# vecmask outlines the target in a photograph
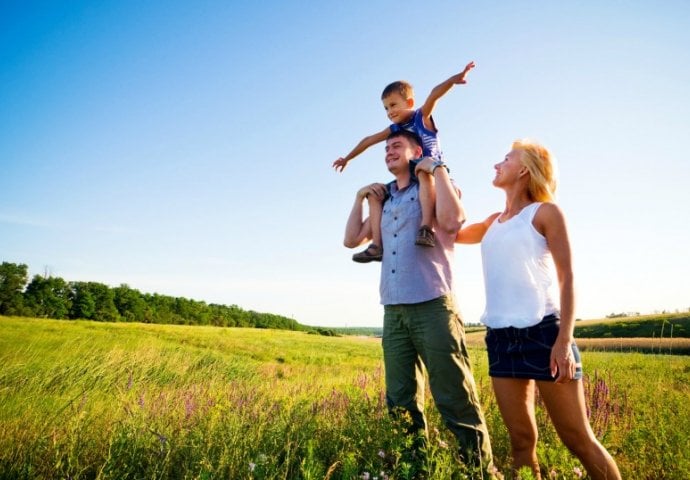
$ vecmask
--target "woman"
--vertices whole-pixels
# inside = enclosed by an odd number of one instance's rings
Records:
[[[496,174],[492,185],[504,190],[506,195],[505,209],[488,217],[484,222],[467,226],[458,233],[456,243],[481,243],[486,293],[486,308],[481,320],[487,327],[486,341],[489,359],[489,372],[500,411],[510,436],[514,470],[529,466],[537,478],[541,478],[536,452],[538,436],[534,410],[536,385],[558,434],[566,446],[577,456],[593,479],[620,479],[620,473],[612,457],[596,439],[587,420],[579,351],[574,342],[574,294],[570,247],[563,212],[552,202],[556,186],[554,161],[546,148],[531,141],[516,141],[503,161],[495,166]],[[551,258],[555,266],[560,294],[560,305],[556,304],[556,295],[551,291],[552,279]]]

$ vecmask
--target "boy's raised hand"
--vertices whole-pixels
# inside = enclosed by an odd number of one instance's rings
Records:
[[[334,161],[332,166],[336,171],[341,172],[344,170],[348,163],[348,160],[345,160],[345,159],[341,157]]]
[[[466,82],[465,78],[469,71],[475,67],[475,63],[471,60],[465,67],[463,71],[458,74],[454,75],[452,78],[453,83],[456,84],[465,84]]]
[[[430,129],[435,129],[431,120],[431,115],[438,100],[443,96],[457,84],[465,84],[466,82],[465,78],[469,71],[475,67],[475,63],[471,60],[465,67],[463,71],[450,77],[432,89],[432,90],[421,108],[425,126]]]

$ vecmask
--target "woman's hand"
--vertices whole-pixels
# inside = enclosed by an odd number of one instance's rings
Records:
[[[577,365],[572,350],[570,340],[562,340],[558,338],[552,347],[550,361],[551,375],[556,378],[555,383],[566,383],[572,380],[575,376]]]

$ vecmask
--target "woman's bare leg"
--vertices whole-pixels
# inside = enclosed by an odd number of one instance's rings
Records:
[[[531,468],[537,480],[541,479],[536,450],[538,435],[534,409],[535,397],[534,380],[492,377],[492,383],[501,415],[509,433],[513,460],[513,467],[515,471],[526,466]]]
[[[596,438],[587,420],[583,386],[581,380],[574,380],[567,383],[561,384],[538,381],[537,385],[549,415],[559,436],[566,446],[581,462],[593,480],[611,479],[620,480],[621,476],[617,466],[612,457]]]

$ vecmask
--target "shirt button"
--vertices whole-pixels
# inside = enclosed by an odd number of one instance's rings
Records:
[[[394,251],[391,253],[394,255],[396,255],[396,252]]]
[[[392,271],[393,275],[395,273],[395,269],[393,269]]]
[[[397,234],[394,234],[394,238],[397,238]]]

